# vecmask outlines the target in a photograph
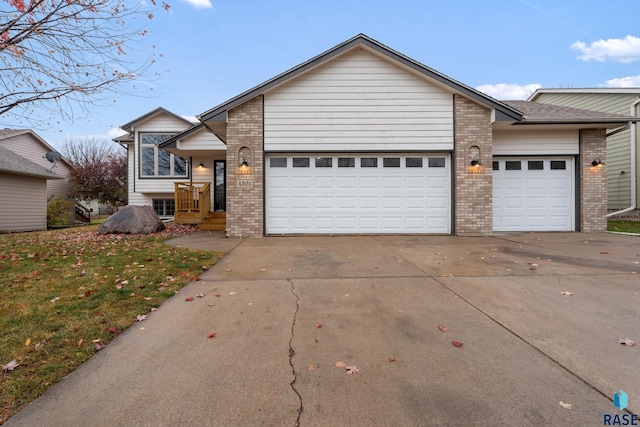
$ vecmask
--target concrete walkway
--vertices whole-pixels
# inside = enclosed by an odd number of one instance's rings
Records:
[[[174,245],[227,251],[226,256],[142,323],[138,323],[28,407],[9,420],[5,426],[362,426],[497,425],[602,426],[604,417],[640,412],[640,346],[630,347],[616,343],[618,337],[640,341],[640,237],[605,234],[507,234],[489,238],[425,236],[279,237],[248,240],[229,240],[216,233],[197,233],[170,241]],[[612,405],[613,394],[622,389],[629,394],[629,408],[623,413]],[[188,303],[184,298],[204,294]]]

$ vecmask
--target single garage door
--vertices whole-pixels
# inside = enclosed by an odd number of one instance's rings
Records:
[[[493,162],[493,231],[574,231],[574,161],[572,157],[547,159],[533,158],[496,158]]]
[[[322,154],[318,155],[302,154],[271,154],[266,157],[266,234],[332,233],[450,233],[450,158],[448,154],[377,154]]]

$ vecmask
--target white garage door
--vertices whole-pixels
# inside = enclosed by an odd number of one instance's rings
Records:
[[[271,153],[266,160],[266,234],[323,233],[450,233],[450,159],[448,154],[338,154],[323,154],[319,155],[299,154],[284,155]]]
[[[574,186],[573,157],[548,159],[532,158],[506,158],[494,159],[493,166],[493,231],[574,231]]]

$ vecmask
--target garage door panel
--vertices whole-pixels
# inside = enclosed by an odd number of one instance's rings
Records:
[[[266,161],[266,229],[268,234],[313,233],[450,233],[450,173],[448,155],[436,155],[446,161],[438,163],[446,167],[427,167],[429,157],[425,154],[397,155],[372,154],[360,155],[346,155],[355,159],[355,167],[338,167],[338,158],[345,155],[321,155],[321,157],[333,157],[332,167],[315,167],[314,156],[305,154],[287,155],[278,154],[277,157],[288,157],[287,167],[270,167],[270,162]],[[406,157],[421,157],[424,167],[406,167]],[[292,157],[309,158],[309,167],[293,167]],[[399,160],[400,167],[384,167],[383,157],[392,157]],[[363,157],[377,158],[377,167],[361,167]]]
[[[528,159],[524,158],[504,159],[494,159],[493,182],[493,231],[570,231],[574,230],[573,157],[548,159]],[[551,162],[559,162],[565,163],[566,169],[551,169]],[[518,163],[522,165],[522,169],[514,168]],[[507,171],[507,165],[513,169]]]

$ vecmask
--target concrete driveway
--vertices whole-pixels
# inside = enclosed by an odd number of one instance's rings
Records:
[[[618,337],[640,342],[640,237],[605,234],[507,234],[489,238],[425,236],[276,237],[244,241],[222,239],[213,234],[199,233],[174,239],[173,245],[229,250],[226,257],[150,316],[150,320],[134,325],[110,345],[5,424],[11,426],[273,425],[280,426],[560,425],[573,426],[603,425],[604,417],[640,412],[640,347],[617,344]],[[613,394],[622,389],[629,394],[629,408],[621,412],[612,405]]]

